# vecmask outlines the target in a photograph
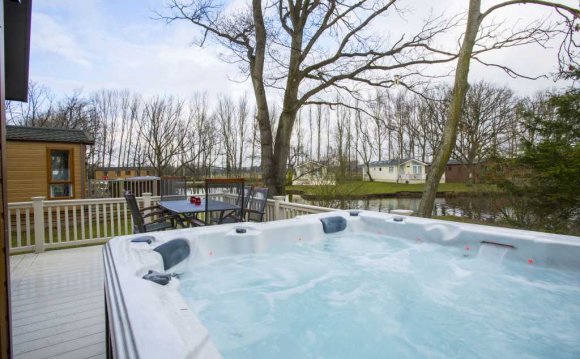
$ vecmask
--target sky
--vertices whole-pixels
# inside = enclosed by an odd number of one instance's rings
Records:
[[[192,25],[184,23],[166,24],[162,21],[153,19],[155,10],[163,10],[164,0],[33,0],[30,79],[49,87],[59,96],[66,95],[79,88],[86,92],[103,88],[114,89],[127,89],[147,96],[156,95],[176,95],[186,97],[196,92],[206,92],[211,95],[224,94],[238,96],[246,92],[251,93],[250,82],[239,83],[240,76],[237,66],[225,63],[219,58],[220,48],[214,44],[201,48],[191,42],[200,34]],[[555,50],[528,47],[509,51],[495,52],[491,58],[527,71],[532,74],[555,72],[556,68]],[[551,80],[512,80],[500,71],[473,64],[470,76],[471,81],[482,79],[513,88],[517,94],[529,95],[540,90],[564,86],[566,83],[555,83]],[[417,0],[402,2],[405,7],[415,12],[395,20],[396,27],[417,26],[417,14],[427,14],[435,3],[439,7],[433,10],[454,13],[467,8],[468,0]],[[547,12],[520,6],[503,12],[499,14],[516,22]],[[572,6],[578,6],[577,1],[561,1]],[[497,1],[483,1],[484,8]]]

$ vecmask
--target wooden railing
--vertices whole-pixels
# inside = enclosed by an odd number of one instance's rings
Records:
[[[125,179],[103,180],[98,180],[92,179],[88,180],[88,184],[87,197],[92,198],[115,198],[124,196],[125,191],[129,191],[137,196],[141,196],[145,193],[151,193],[155,196],[159,195],[160,178],[147,178],[145,179]]]
[[[8,203],[8,225],[10,253],[34,252],[38,253],[50,249],[102,243],[113,237],[132,233],[133,226],[130,212],[124,198],[113,198],[70,200],[46,201],[44,197],[35,197],[29,202]],[[264,221],[269,221],[293,218],[300,215],[332,211],[333,209],[308,205],[285,202],[284,197],[280,196],[267,201],[265,212]],[[157,204],[160,198],[149,193],[145,193],[142,197],[137,198],[139,205],[143,208]],[[219,199],[234,201],[234,195],[221,194]]]

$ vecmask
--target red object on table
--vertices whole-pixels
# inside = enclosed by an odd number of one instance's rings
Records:
[[[190,199],[190,203],[195,204],[196,200],[195,201],[195,196],[191,196]]]
[[[201,205],[201,198],[199,197],[195,197],[195,204],[197,205]]]

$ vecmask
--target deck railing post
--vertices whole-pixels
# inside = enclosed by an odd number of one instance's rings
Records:
[[[143,202],[143,208],[146,208],[151,206],[151,198],[152,194],[150,192],[146,192],[142,194]],[[150,217],[146,217],[148,218],[145,218],[145,222],[148,223],[151,221]],[[145,215],[149,213],[149,211],[145,211],[143,214]]]
[[[123,197],[125,192],[125,181],[122,179],[120,179],[117,183],[117,193],[115,197]]]
[[[44,204],[43,204],[45,197],[41,196],[39,197],[32,197],[34,217],[35,246],[35,253],[40,253],[44,252],[45,237],[44,236]]]
[[[278,220],[282,219],[282,215],[280,209],[280,203],[284,201],[285,200],[285,196],[273,196],[274,201],[274,220]]]

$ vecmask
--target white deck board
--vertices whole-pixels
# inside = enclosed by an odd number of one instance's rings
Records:
[[[102,246],[57,250],[39,254],[27,254],[10,256],[11,275],[13,342],[14,359],[63,359],[70,358],[79,359],[88,358],[97,359],[105,357],[105,326],[103,288]]]

